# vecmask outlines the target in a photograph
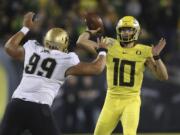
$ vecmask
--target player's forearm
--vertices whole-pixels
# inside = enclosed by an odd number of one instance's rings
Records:
[[[18,32],[15,34],[6,42],[4,47],[6,52],[10,55],[10,56],[15,57],[18,55],[19,51],[18,51],[20,44],[20,43],[25,35],[21,32]]]
[[[88,75],[98,75],[103,72],[103,71],[105,67],[106,61],[106,57],[104,56],[98,56],[97,60],[91,63],[90,63],[88,71],[87,70]]]
[[[98,74],[102,73],[105,67],[106,63],[106,56],[99,55],[97,59],[93,62],[94,66],[94,67],[96,74]]]
[[[76,43],[78,47],[82,48],[94,55],[98,55],[97,54],[95,47],[96,49],[98,45],[97,44],[97,43],[91,40],[89,40],[90,36],[90,34],[86,32],[84,32],[84,33],[80,35]]]
[[[91,63],[86,63],[87,65],[83,68],[81,68],[81,71],[77,74],[75,75],[99,75],[103,71],[105,66],[106,60],[105,56],[98,56],[98,58],[94,61]]]
[[[160,60],[156,60],[155,62],[155,66],[156,76],[159,78],[157,79],[164,80],[168,80],[168,73],[166,67],[162,61],[163,60],[158,59]]]
[[[72,75],[97,75],[101,73],[104,69],[106,61],[106,56],[98,56],[96,60],[90,63],[86,63],[80,62],[79,64],[69,68],[66,72],[65,76]]]

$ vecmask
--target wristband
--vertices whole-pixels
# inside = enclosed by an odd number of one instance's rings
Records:
[[[101,51],[97,54],[99,55],[106,56],[106,52],[105,51]]]
[[[23,26],[20,31],[25,35],[28,33],[30,29],[27,27]]]
[[[98,54],[99,52],[103,51],[107,53],[109,51],[105,48],[99,48],[96,50]]]
[[[154,56],[153,55],[154,60],[159,60],[160,58],[160,56],[158,55]]]

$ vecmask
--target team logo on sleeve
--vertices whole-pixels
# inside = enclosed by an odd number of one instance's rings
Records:
[[[137,55],[141,55],[142,52],[139,50],[137,50],[136,53]]]

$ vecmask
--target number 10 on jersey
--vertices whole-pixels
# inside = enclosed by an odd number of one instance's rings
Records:
[[[132,87],[134,86],[135,70],[135,65],[136,65],[135,61],[121,60],[118,58],[113,58],[114,66],[113,84],[113,85],[118,86],[125,86]],[[125,70],[126,66],[129,66],[130,67],[130,71],[129,69],[128,73],[130,77],[128,80],[128,82],[125,78]],[[119,83],[118,81],[119,79]]]

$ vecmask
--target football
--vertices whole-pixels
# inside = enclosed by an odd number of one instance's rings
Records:
[[[101,18],[101,17],[94,13],[87,13],[85,19],[86,24],[89,30],[95,30],[99,28],[102,29],[100,31],[102,32],[104,29],[103,22]]]

